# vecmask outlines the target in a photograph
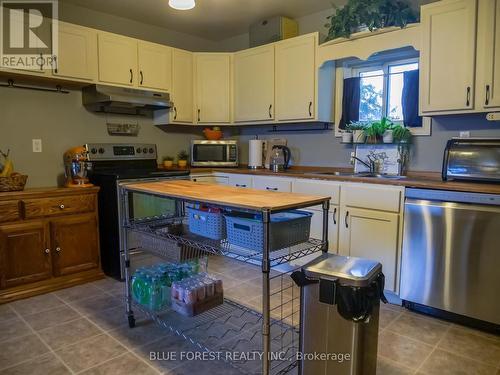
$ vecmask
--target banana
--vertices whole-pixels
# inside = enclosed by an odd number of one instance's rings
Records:
[[[10,176],[14,170],[12,161],[10,159],[6,159],[4,165],[4,167],[1,173],[0,172],[0,177],[10,177]]]

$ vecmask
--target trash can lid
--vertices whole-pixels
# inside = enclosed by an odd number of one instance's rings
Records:
[[[309,263],[303,266],[303,270],[308,278],[322,279],[339,279],[340,283],[344,285],[358,286],[360,287],[369,285],[374,278],[382,271],[382,265],[378,262],[362,258],[342,256],[326,253]]]

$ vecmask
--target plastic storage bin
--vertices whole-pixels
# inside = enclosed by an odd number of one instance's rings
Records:
[[[271,215],[270,230],[270,251],[273,251],[288,247],[307,241],[310,236],[310,229],[312,213],[302,211],[294,210]],[[230,244],[257,251],[263,251],[263,224],[260,217],[249,217],[243,214],[233,213],[224,215],[226,222],[227,238]]]
[[[190,232],[205,237],[216,240],[220,240],[226,238],[225,221],[221,212],[210,212],[189,207],[187,208],[188,214],[188,223]]]

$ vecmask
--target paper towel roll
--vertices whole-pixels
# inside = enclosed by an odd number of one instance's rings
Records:
[[[251,168],[262,168],[263,160],[263,141],[261,140],[250,140],[249,143],[249,150],[248,167]]]

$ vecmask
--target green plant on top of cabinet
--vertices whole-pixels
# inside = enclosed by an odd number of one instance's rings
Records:
[[[138,44],[138,86],[146,88],[167,91],[171,90],[172,72],[172,48],[148,42],[139,41]]]
[[[52,69],[52,75],[59,77],[93,82],[97,80],[97,32],[92,29],[62,22],[59,22],[58,27],[58,55],[55,57]]]
[[[234,54],[234,71],[233,75],[234,93],[234,122],[267,121],[274,119],[275,73],[275,46],[272,44],[241,51]]]
[[[440,1],[422,6],[421,14],[422,32],[422,43],[420,59],[420,109],[422,113],[468,112],[475,109],[475,81],[477,0],[451,0],[449,1]]]
[[[275,44],[276,52],[276,119],[280,121],[286,121],[312,119],[315,117],[316,109],[316,82],[317,78],[316,69],[316,47],[318,43],[318,35],[315,33],[282,41]]]
[[[231,123],[231,64],[232,54],[226,53],[195,53],[195,106],[196,110],[195,114],[197,123]]]

